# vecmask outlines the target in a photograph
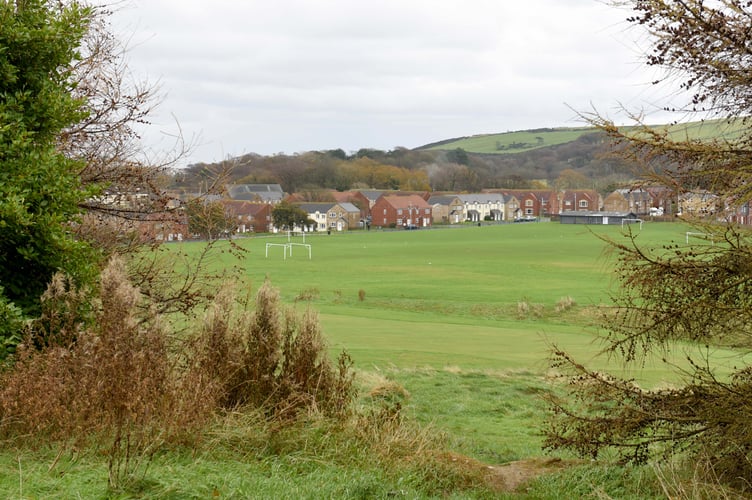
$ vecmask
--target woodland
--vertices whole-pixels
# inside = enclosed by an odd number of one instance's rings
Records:
[[[596,189],[604,193],[629,184],[635,174],[635,164],[615,155],[613,142],[595,127],[571,142],[507,154],[480,154],[457,148],[445,150],[397,148],[387,151],[366,148],[350,153],[341,150],[313,151],[291,155],[281,154],[269,156],[250,154],[216,163],[196,163],[174,173],[169,187],[194,193],[224,172],[228,172],[231,183],[279,183],[286,193],[307,193],[310,201],[316,201],[316,195],[324,190],[377,189],[396,189],[408,191],[432,191],[475,192],[489,188],[527,189],[547,187]]]

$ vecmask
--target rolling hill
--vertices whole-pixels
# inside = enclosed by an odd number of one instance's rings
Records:
[[[598,129],[594,127],[563,127],[561,128],[544,128],[492,134],[482,134],[444,140],[432,143],[416,148],[418,150],[435,151],[461,149],[469,153],[486,154],[513,154],[560,145],[575,141],[585,135],[598,133]],[[654,125],[657,130],[668,128],[671,138],[678,140],[687,138],[694,139],[711,139],[715,138],[731,140],[739,137],[746,126],[741,120],[730,121],[719,119],[717,120],[706,120],[682,123]],[[635,127],[625,127],[625,130],[639,130]]]

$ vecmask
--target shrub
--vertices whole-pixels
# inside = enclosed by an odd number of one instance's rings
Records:
[[[122,487],[144,472],[155,452],[168,443],[196,441],[218,410],[245,409],[277,423],[291,423],[303,410],[329,417],[344,418],[349,414],[355,394],[351,359],[343,352],[334,366],[329,357],[316,314],[309,309],[302,316],[281,307],[278,292],[267,281],[257,293],[255,310],[250,311],[245,300],[238,300],[231,286],[224,287],[209,308],[199,331],[178,351],[171,343],[163,322],[127,278],[124,262],[114,258],[102,273],[98,297],[76,289],[63,276],[53,281],[45,295],[43,319],[30,328],[16,354],[16,363],[0,375],[0,435],[12,440],[48,442],[93,446],[108,456],[109,486]]]
[[[270,418],[288,419],[302,409],[319,410],[331,416],[345,413],[354,395],[352,362],[344,352],[340,357],[336,369],[332,366],[325,343],[321,334],[317,315],[310,309],[300,316],[291,311],[285,311],[280,304],[278,291],[266,281],[257,293],[255,310],[251,313],[244,302],[236,303],[229,295],[219,296],[198,338],[193,341],[194,351],[190,364],[193,371],[192,380],[202,380],[206,392],[214,394],[214,400],[225,409],[236,409],[245,406],[264,409]],[[240,311],[233,312],[235,304]]]
[[[517,302],[517,313],[518,319],[526,319],[530,317],[538,318],[542,317],[544,310],[544,305],[536,303],[531,303],[526,299]]]
[[[61,334],[35,348],[30,335],[20,346],[15,367],[3,375],[0,393],[0,408],[3,423],[2,432],[10,437],[30,435],[56,440],[79,442],[91,438],[107,449],[110,486],[116,486],[134,475],[156,449],[172,419],[173,400],[175,396],[170,377],[171,368],[165,343],[165,335],[156,317],[139,318],[136,310],[141,294],[127,281],[123,262],[114,258],[101,274],[101,300],[95,309],[95,321],[85,328],[75,329],[77,315],[72,309],[48,316],[48,325],[57,320],[55,331]],[[72,288],[59,286],[63,281],[52,283],[45,298],[57,304],[76,304],[82,293]],[[75,342],[69,342],[75,331]]]
[[[301,301],[312,301],[318,299],[320,295],[320,291],[314,287],[310,287],[312,288],[307,288],[301,291],[295,299],[296,302]]]
[[[527,318],[528,315],[530,310],[530,306],[528,302],[526,301],[518,301],[517,306],[517,315],[519,319],[523,319]]]
[[[561,298],[557,303],[555,307],[555,312],[559,313],[567,311],[574,307],[576,303],[575,299],[569,296]]]

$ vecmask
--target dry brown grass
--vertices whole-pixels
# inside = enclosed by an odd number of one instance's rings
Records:
[[[19,348],[16,365],[2,376],[0,392],[0,410],[2,414],[2,434],[7,438],[32,435],[38,438],[79,444],[92,438],[109,452],[110,485],[117,485],[141,466],[143,458],[156,451],[156,446],[171,430],[177,394],[171,380],[171,368],[161,326],[157,317],[141,318],[135,313],[141,294],[128,282],[122,261],[113,260],[101,275],[101,298],[93,313],[95,321],[88,323],[78,321],[75,307],[57,309],[53,315],[49,309],[50,304],[79,304],[82,294],[57,278],[45,296],[47,320],[42,338],[31,333]]]
[[[330,416],[341,414],[349,408],[354,392],[351,362],[345,353],[339,357],[337,368],[332,365],[320,329],[317,315],[310,309],[301,315],[281,307],[278,291],[267,282],[258,290],[255,309],[251,312],[244,301],[237,301],[231,292],[219,294],[202,330],[192,344],[190,378],[210,393],[218,406],[230,411],[248,406],[265,409],[270,417],[281,419],[293,417],[302,409],[320,411]]]
[[[247,301],[238,300],[230,287],[217,296],[200,328],[182,350],[168,343],[172,338],[158,315],[128,279],[124,263],[115,258],[102,273],[99,296],[79,290],[62,277],[56,277],[45,296],[44,313],[19,347],[15,364],[0,375],[0,437],[16,442],[60,443],[64,445],[93,446],[108,456],[110,486],[119,487],[145,470],[154,453],[168,443],[196,442],[211,421],[228,410],[248,409],[280,424],[294,420],[301,410],[320,412],[328,416],[344,416],[349,411],[354,393],[351,362],[344,353],[335,367],[329,360],[316,315],[310,310],[301,316],[282,310],[277,291],[267,282],[258,292],[254,311],[245,306]]]

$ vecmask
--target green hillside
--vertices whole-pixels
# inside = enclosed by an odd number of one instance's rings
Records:
[[[579,128],[556,128],[540,129],[492,134],[485,134],[442,141],[424,146],[417,149],[432,150],[451,150],[460,148],[468,152],[490,154],[501,154],[522,152],[571,142],[576,140],[584,134],[597,132],[594,127],[581,127]]]
[[[494,134],[483,134],[440,141],[417,148],[421,150],[452,150],[460,148],[467,152],[485,154],[512,154],[569,143],[574,141],[587,134],[597,133],[598,129],[594,127],[579,127],[565,128],[545,128]],[[692,139],[710,139],[715,138],[731,140],[738,138],[747,125],[740,120],[731,121],[725,120],[705,120],[699,121],[666,125],[654,125],[658,129],[669,128],[671,138],[675,140]],[[633,127],[626,127],[627,131]]]

